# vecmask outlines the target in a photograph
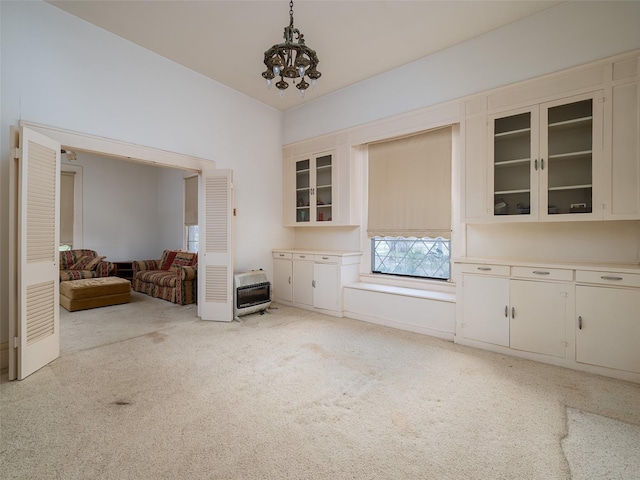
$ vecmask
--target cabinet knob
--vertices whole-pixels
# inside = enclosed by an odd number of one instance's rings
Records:
[[[537,171],[538,169],[538,160],[536,159],[534,159],[534,170]]]
[[[289,284],[291,284],[291,276],[289,276],[288,281]]]
[[[504,312],[505,318],[508,318],[508,307],[509,306],[505,305],[505,314]]]
[[[312,287],[315,288],[316,288],[316,284],[315,280],[312,280]]]
[[[542,157],[540,160],[540,170],[544,170],[544,160]]]
[[[512,319],[515,319],[515,309],[513,306],[511,309],[511,315]]]

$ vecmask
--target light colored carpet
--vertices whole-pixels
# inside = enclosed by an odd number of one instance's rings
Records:
[[[339,319],[279,305],[267,315],[252,314],[230,324],[198,321],[195,306],[180,307],[135,293],[133,303],[81,312],[61,312],[62,357],[25,380],[1,385],[1,470],[3,479],[496,479],[640,478],[633,459],[625,458],[638,453],[640,417],[640,385],[467,348],[438,339],[347,319]],[[576,451],[583,447],[593,463],[607,464],[607,475],[593,470]],[[599,435],[613,432],[623,438],[605,449]],[[616,445],[626,444],[632,447],[620,452]]]

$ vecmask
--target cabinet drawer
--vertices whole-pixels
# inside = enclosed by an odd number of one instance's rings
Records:
[[[609,285],[635,287],[640,287],[640,274],[623,273],[599,271],[579,271],[576,271],[576,282],[581,283],[589,283]]]
[[[478,264],[461,264],[460,269],[461,273],[468,273],[483,274],[492,275],[509,276],[511,267],[506,265]]]
[[[300,260],[313,261],[314,257],[314,255],[313,254],[303,253],[294,253],[293,255],[293,259],[296,260]]]
[[[513,276],[522,278],[541,279],[567,281],[573,281],[573,270],[548,268],[523,267],[519,266],[513,266],[511,272]]]
[[[291,259],[292,257],[292,253],[290,252],[274,252],[273,254],[273,258],[276,259]]]
[[[332,255],[325,255],[319,254],[315,255],[314,254],[314,259],[316,262],[325,263],[336,263],[334,264],[340,263],[340,256]]]

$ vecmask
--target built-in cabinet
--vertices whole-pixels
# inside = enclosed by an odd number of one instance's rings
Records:
[[[517,217],[542,220],[584,220],[592,215],[594,206],[602,203],[599,197],[602,186],[602,147],[603,91],[563,99],[489,116],[489,181],[494,217]]]
[[[591,269],[587,266],[557,266],[524,264],[457,262],[456,269],[458,273],[456,342],[545,362],[640,382],[640,350],[637,345],[640,338],[640,273],[625,271]]]
[[[359,218],[357,209],[359,190],[359,150],[350,158],[345,135],[333,135],[288,146],[283,149],[284,165],[283,217],[285,226],[310,227],[356,225]]]
[[[593,220],[640,219],[640,59],[636,54],[611,61],[516,84],[470,98],[463,103],[465,108],[462,180],[463,193],[462,218],[463,222],[576,221]]]
[[[273,299],[277,302],[302,308],[321,311],[334,316],[343,316],[342,290],[344,286],[358,281],[361,252],[335,252],[284,250],[273,250],[274,272]]]

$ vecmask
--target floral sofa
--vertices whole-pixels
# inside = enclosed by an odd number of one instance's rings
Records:
[[[197,253],[188,252],[177,250],[164,250],[160,259],[136,261],[132,262],[133,272],[133,278],[132,287],[134,291],[144,293],[153,297],[160,298],[181,305],[196,303],[197,293]]]
[[[76,280],[89,278],[106,277],[110,275],[114,268],[113,263],[104,260],[106,257],[98,255],[95,251],[86,249],[71,250],[61,251],[59,255],[60,277],[60,281]]]

